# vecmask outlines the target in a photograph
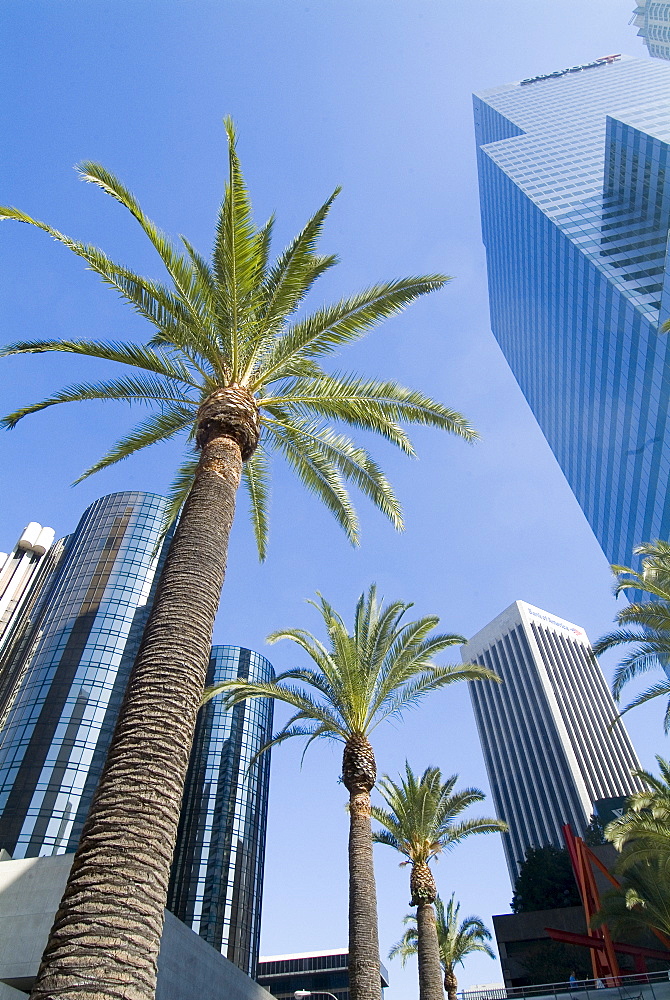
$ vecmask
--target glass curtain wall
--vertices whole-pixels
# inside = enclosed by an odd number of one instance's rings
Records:
[[[16,858],[50,855],[74,851],[103,763],[122,696],[148,614],[159,558],[157,547],[166,502],[162,497],[138,492],[120,492],[98,499],[86,510],[69,541],[43,600],[28,642],[23,644],[24,662],[7,665],[19,678],[0,736],[0,846]]]
[[[212,699],[200,711],[189,768],[167,907],[245,972],[254,977],[258,958],[270,762],[269,751],[253,762],[257,752],[272,736],[273,701],[262,699],[245,702],[226,712],[220,699]],[[238,678],[267,682],[275,677],[271,663],[258,653],[235,646],[213,646],[207,684]]]

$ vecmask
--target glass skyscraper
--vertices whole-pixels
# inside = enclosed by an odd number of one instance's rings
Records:
[[[475,95],[474,104],[483,238],[486,245],[492,330],[608,560],[628,565],[636,543],[670,535],[670,336],[659,335],[659,324],[670,318],[670,281],[665,261],[670,216],[670,65],[661,61],[609,56],[581,65],[559,69]]]
[[[126,491],[101,498],[87,509],[73,534],[44,554],[36,531],[22,538],[14,553],[4,557],[5,590],[18,610],[17,593],[30,600],[0,677],[0,776],[0,846],[16,859],[76,851],[88,809],[101,773],[127,682],[153,600],[167,543],[157,550],[165,507],[164,497]],[[169,908],[244,971],[252,974],[258,959],[270,759],[269,751],[254,763],[254,756],[272,735],[273,701],[251,701],[226,712],[215,698],[199,714],[188,775],[170,888]],[[270,662],[258,654],[238,647],[213,646],[207,683],[238,677],[264,681],[275,677]],[[39,573],[28,593],[23,582],[28,572]]]
[[[632,21],[638,28],[638,35],[642,37],[651,56],[670,60],[670,0],[639,0],[634,10]]]
[[[16,661],[8,665],[17,681],[0,735],[0,845],[16,859],[75,851],[90,801],[101,771],[123,692],[142,635],[159,557],[155,550],[162,524],[165,505],[164,498],[134,491],[106,495],[89,506],[69,540],[55,573],[46,582],[38,613]]]
[[[269,751],[255,761],[256,754],[272,735],[273,701],[265,699],[252,700],[225,711],[219,699],[213,699],[204,706],[199,715],[186,785],[167,907],[247,973],[254,977],[258,959],[270,759]],[[266,683],[275,677],[271,662],[257,653],[235,646],[213,646],[207,682],[212,684],[237,677]]]
[[[510,831],[502,836],[510,877],[513,885],[528,848],[549,845],[564,847],[561,827],[568,822],[578,835],[583,835],[597,801],[629,795],[644,785],[630,773],[640,765],[623,723],[612,726],[618,712],[583,628],[518,600],[462,647],[462,661],[479,663],[494,671],[504,683],[470,682],[469,688],[497,816],[506,821]]]

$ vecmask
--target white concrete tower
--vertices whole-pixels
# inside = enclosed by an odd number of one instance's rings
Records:
[[[54,530],[31,521],[23,531],[11,554],[0,553],[0,657],[11,641],[24,604],[29,600],[40,577],[40,570],[46,554],[52,547],[54,540]]]
[[[640,765],[624,726],[620,722],[610,731],[617,709],[583,628],[518,600],[462,647],[463,662],[477,662],[495,671],[504,683],[469,683],[469,687],[497,815],[508,823],[510,832],[502,837],[510,876],[513,884],[528,848],[550,844],[563,847],[561,828],[567,822],[582,836],[598,799],[627,795],[643,787],[630,771]]]

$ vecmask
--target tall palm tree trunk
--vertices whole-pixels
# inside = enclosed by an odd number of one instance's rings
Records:
[[[346,744],[343,757],[343,781],[350,794],[349,805],[350,826],[349,839],[349,983],[351,1000],[381,1000],[381,980],[376,887],[374,871],[370,805],[370,792],[376,777],[376,767],[372,747],[364,737],[354,737]]]
[[[210,651],[213,627],[225,572],[227,548],[241,473],[244,442],[235,430],[212,419],[199,424],[201,455],[198,471],[166,560],[153,608],[130,680],[102,775],[31,996],[36,1000],[66,996],[80,1000],[152,1000],[155,991],[156,969],[170,869],[189,754]]]
[[[419,992],[420,1000],[444,1000],[439,942],[433,905],[437,896],[437,889],[432,871],[425,860],[417,860],[412,863],[410,879],[411,905],[417,906],[417,947],[419,978]]]
[[[458,983],[457,978],[452,968],[448,967],[445,971],[444,976],[444,984],[447,994],[448,1000],[457,1000],[457,993]]]
[[[428,902],[418,902],[417,907],[417,944],[419,979],[419,994],[420,1000],[444,1000],[444,993],[442,983],[442,968],[440,960],[439,946],[433,905]]]

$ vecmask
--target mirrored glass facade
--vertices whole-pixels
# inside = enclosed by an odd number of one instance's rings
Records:
[[[184,797],[167,907],[245,972],[254,977],[258,959],[270,761],[269,751],[252,764],[255,755],[272,736],[273,701],[262,699],[245,702],[226,712],[219,699],[213,699],[202,708],[198,719]],[[240,677],[261,682],[274,679],[272,664],[258,653],[235,646],[213,646],[207,684]]]
[[[670,214],[670,64],[613,56],[489,90],[474,97],[483,238],[486,245],[492,330],[608,560],[629,565],[634,545],[647,540],[670,537],[670,337],[659,335],[659,324],[670,318],[670,288],[666,252]]]
[[[38,602],[38,612],[15,663],[11,664],[18,680],[0,735],[0,845],[16,859],[74,851],[104,760],[121,699],[147,617],[159,556],[154,552],[162,524],[165,499],[147,493],[125,492],[102,497],[88,508],[66,546],[58,566]]]

